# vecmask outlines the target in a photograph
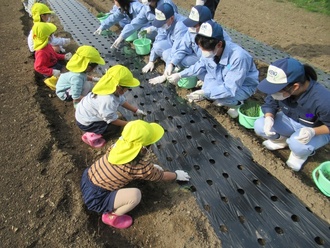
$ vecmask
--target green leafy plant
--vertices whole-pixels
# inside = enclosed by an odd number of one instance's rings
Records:
[[[106,15],[102,12],[99,12],[96,17],[99,18],[104,17]]]
[[[245,115],[251,117],[256,117],[260,116],[260,106],[258,102],[253,100],[247,100],[240,108],[240,112]]]

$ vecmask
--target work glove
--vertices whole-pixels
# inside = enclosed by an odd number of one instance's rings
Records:
[[[102,27],[100,26],[96,31],[95,30],[93,34],[96,35],[101,35],[102,31]]]
[[[204,5],[206,1],[207,0],[196,0],[196,5]]]
[[[157,29],[157,28],[153,26],[149,26],[149,27],[145,29],[148,35],[149,34],[153,32],[158,30]]]
[[[66,59],[64,60],[68,60],[67,61],[71,59],[72,55],[72,53],[70,52],[68,53],[66,53],[64,57]]]
[[[175,73],[169,76],[167,76],[167,79],[170,83],[175,84],[181,79],[181,77],[180,73]]]
[[[140,109],[137,109],[135,112],[136,115],[139,116],[146,116],[147,114],[147,113]]]
[[[60,70],[54,69],[53,70],[52,75],[57,78],[60,76],[61,72]]]
[[[164,75],[167,77],[171,75],[173,71],[174,67],[172,63],[170,63],[170,64],[166,66],[166,68],[164,72]]]
[[[202,101],[204,98],[204,91],[202,90],[199,90],[195,91],[187,95],[188,101],[191,102],[195,102]]]
[[[160,166],[156,164],[154,164],[154,168],[155,168],[161,171],[164,171],[164,169]]]
[[[145,38],[147,34],[147,30],[140,30],[138,33],[138,37],[139,39],[144,38]]]
[[[309,143],[311,139],[315,136],[315,130],[312,128],[308,127],[304,127],[300,129],[299,135],[294,138],[296,139],[303,144],[305,144]]]
[[[114,48],[118,49],[120,44],[123,39],[122,35],[121,37],[120,35],[115,41],[111,47],[109,48],[113,49]]]
[[[70,44],[71,40],[70,38],[64,38],[64,44],[62,45],[66,46]]]
[[[177,170],[175,171],[176,175],[176,180],[181,181],[189,181],[190,177],[187,172],[186,172],[182,170]]]
[[[145,73],[149,72],[150,71],[151,72],[154,68],[154,62],[150,62],[152,61],[148,62],[148,64],[142,68],[142,72]]]
[[[271,131],[271,127],[272,128],[274,124],[274,120],[273,117],[270,116],[266,116],[264,122],[264,132],[266,135],[267,136],[271,136],[276,134],[276,133]]]
[[[154,85],[157,84],[162,83],[167,80],[166,79],[166,78],[163,74],[162,76],[154,77],[156,78],[149,79],[149,83]]]
[[[101,78],[97,77],[92,77],[92,81],[94,82],[98,82]]]

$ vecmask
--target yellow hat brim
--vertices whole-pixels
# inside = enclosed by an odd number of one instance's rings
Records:
[[[143,146],[147,146],[153,144],[162,138],[161,137],[164,135],[164,130],[159,124],[155,123],[147,123],[141,120],[135,120],[137,121],[132,121],[127,124],[124,129],[122,133],[122,137],[117,141],[115,145],[111,150],[109,154],[108,161],[112,164],[118,164],[118,165],[127,163],[133,160],[138,154]],[[153,134],[142,141],[129,142],[130,139],[134,140],[134,136],[137,132],[136,133],[134,129],[130,130],[130,126],[134,125],[137,124],[136,128],[140,128],[138,124],[142,124],[143,126],[148,128],[149,133]],[[124,138],[126,135],[127,139]]]
[[[82,46],[78,48],[76,52],[68,62],[66,66],[66,67],[69,71],[78,73],[86,71],[87,68],[90,63],[94,63],[102,65],[106,64],[105,63],[104,59],[101,57],[99,53],[94,47],[85,45],[87,46]]]
[[[116,65],[112,67],[106,72],[106,73],[99,81],[94,87],[92,90],[93,93],[99,95],[106,95],[114,93],[118,85],[130,88],[139,86],[140,84],[139,80],[133,77],[133,75],[129,70],[127,67],[120,65]]]
[[[35,51],[40,50],[43,48],[48,44],[50,35],[54,33],[57,29],[57,28],[54,24],[50,23],[48,23],[38,22],[33,25],[32,30],[34,46]]]

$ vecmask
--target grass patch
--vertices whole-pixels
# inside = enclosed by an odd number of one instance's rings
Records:
[[[296,6],[307,10],[307,11],[321,13],[330,16],[330,0],[286,0],[290,2],[291,2],[296,5]]]

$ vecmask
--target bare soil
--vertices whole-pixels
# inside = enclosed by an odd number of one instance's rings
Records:
[[[41,82],[36,80],[33,69],[33,62],[27,47],[26,39],[32,24],[20,1],[1,1],[0,19],[0,44],[2,48],[0,84],[1,108],[1,166],[0,185],[2,189],[0,223],[0,239],[1,247],[194,247],[221,247],[221,242],[215,234],[207,219],[200,210],[192,193],[174,183],[157,183],[139,182],[135,184],[142,190],[143,196],[141,204],[131,212],[135,221],[133,226],[126,230],[118,230],[110,228],[102,223],[99,215],[86,210],[82,202],[80,191],[80,179],[83,170],[104,153],[106,148],[99,150],[91,149],[80,140],[81,133],[75,124],[72,103],[63,103]],[[260,1],[252,0],[221,0],[215,18],[220,23],[284,51],[301,60],[329,72],[330,56],[330,17],[305,11],[285,2],[269,0]],[[330,208],[329,199],[320,193],[311,179],[311,171],[323,161],[329,160],[329,145],[319,150],[316,155],[309,159],[301,172],[296,173],[287,168],[285,162],[290,151],[270,152],[261,146],[261,140],[255,136],[251,130],[247,130],[228,117],[225,110],[217,108],[204,101],[199,104],[210,112],[226,128],[231,135],[241,140],[245,146],[249,148],[255,161],[264,167],[277,178],[315,213],[329,223],[330,219]],[[112,5],[112,1],[92,0],[83,2],[91,12],[108,11]],[[265,75],[268,65],[256,60],[262,79]],[[178,5],[189,10],[195,1],[175,1]],[[59,36],[71,37],[62,28],[56,19]],[[73,42],[66,50],[75,51],[77,45]],[[188,92],[178,88],[178,94],[184,97]],[[108,146],[115,141],[115,137],[108,141]],[[262,95],[255,95],[256,99],[261,101]]]

